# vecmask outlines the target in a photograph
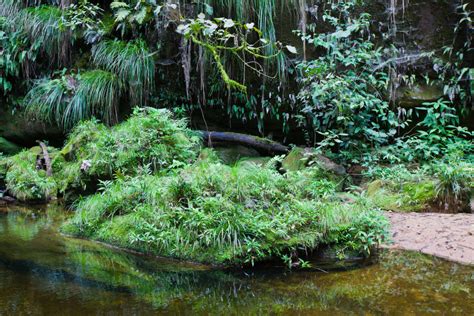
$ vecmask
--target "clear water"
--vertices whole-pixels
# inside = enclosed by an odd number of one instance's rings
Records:
[[[0,315],[155,315],[159,314],[182,315],[260,315],[264,314],[317,315],[385,314],[402,315],[447,314],[474,315],[474,267],[468,267],[409,252],[386,252],[381,254],[377,263],[357,269],[327,273],[319,271],[287,272],[283,270],[229,271],[216,270],[201,266],[139,256],[113,249],[96,243],[63,237],[57,233],[57,226],[64,217],[64,211],[57,207],[51,206],[44,210],[15,208],[10,210],[0,209]]]

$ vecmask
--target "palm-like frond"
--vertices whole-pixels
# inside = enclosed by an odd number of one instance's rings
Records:
[[[143,105],[146,101],[148,93],[153,90],[154,84],[155,67],[153,57],[150,53],[146,44],[143,40],[137,40],[129,42],[114,40],[100,41],[100,43],[93,47],[92,53],[94,63],[99,66],[104,68],[116,74],[123,82],[127,83],[129,90],[129,94],[132,105]]]
[[[63,126],[70,127],[76,123],[87,118],[94,116],[101,119],[107,124],[112,124],[118,122],[118,106],[123,90],[123,85],[120,79],[114,74],[110,72],[101,70],[93,70],[81,74],[79,80],[79,84],[75,94],[71,101],[66,108],[63,117]]]
[[[52,123],[54,122],[61,126],[64,112],[70,99],[70,92],[67,88],[64,79],[52,79],[54,80],[40,79],[28,93],[25,98],[24,103],[28,115],[37,119]]]
[[[118,106],[123,90],[123,85],[120,79],[113,73],[101,70],[95,70],[72,76],[67,76],[60,79],[54,79],[50,80],[46,79],[39,80],[26,96],[24,103],[28,115],[33,118],[54,123],[67,129],[71,128],[80,121],[90,118],[94,116],[108,124],[116,123],[118,119]]]
[[[72,40],[70,31],[61,27],[62,11],[59,7],[43,5],[43,6],[28,8],[22,10],[21,18],[23,26],[31,41],[37,45],[41,46],[42,51],[60,65],[66,65],[70,59],[70,53]]]

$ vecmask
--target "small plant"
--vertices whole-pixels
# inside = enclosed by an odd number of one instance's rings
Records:
[[[449,161],[446,163],[442,163],[434,165],[433,168],[437,178],[436,191],[436,196],[439,202],[443,204],[445,210],[456,211],[462,210],[466,206],[474,192],[474,164],[461,161]]]

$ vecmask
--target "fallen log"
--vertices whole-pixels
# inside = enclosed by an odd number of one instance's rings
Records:
[[[285,154],[289,152],[289,148],[277,142],[267,139],[256,136],[245,134],[230,132],[220,132],[198,131],[201,135],[206,145],[210,147],[214,146],[218,144],[229,144],[240,145],[252,148],[262,153],[269,154]]]
[[[37,168],[38,168],[42,169],[41,163],[44,163],[45,168],[47,177],[51,177],[52,175],[52,171],[51,160],[48,152],[47,147],[43,142],[38,141],[38,143],[42,150],[43,160],[39,159],[37,162]]]

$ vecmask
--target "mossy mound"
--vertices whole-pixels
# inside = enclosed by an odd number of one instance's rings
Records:
[[[337,184],[322,176],[324,172],[316,167],[281,175],[270,162],[264,167],[248,162],[241,165],[227,166],[210,158],[206,158],[172,175],[165,176],[145,175],[121,178],[105,185],[102,192],[78,202],[75,216],[62,228],[65,233],[102,241],[123,247],[165,256],[224,265],[248,264],[281,257],[287,260],[297,260],[297,254],[313,250],[323,245],[331,245],[340,251],[353,250],[364,253],[383,239],[386,231],[386,221],[378,211],[371,209],[362,201],[356,199],[351,205],[341,203],[334,195]]]
[[[135,109],[133,114],[127,121],[112,127],[108,127],[94,120],[84,122],[80,124],[72,131],[64,148],[60,151],[54,148],[48,147],[52,161],[53,176],[48,178],[43,170],[36,170],[36,158],[41,150],[36,147],[11,157],[2,159],[0,163],[8,191],[17,198],[23,201],[29,200],[46,199],[56,196],[58,192],[63,194],[72,191],[84,191],[89,186],[95,186],[98,182],[126,175],[133,175],[144,169],[148,170],[153,173],[165,173],[170,170],[188,164],[196,159],[199,149],[199,138],[194,136],[190,130],[186,128],[186,121],[173,119],[171,112],[167,110],[160,110],[149,108]]]
[[[14,196],[21,201],[45,201],[56,197],[58,192],[58,178],[54,176],[48,177],[45,170],[37,168],[37,158],[43,150],[39,147],[34,147],[27,150],[22,151],[15,156],[4,158],[0,161],[0,176],[4,181],[9,194]],[[63,162],[57,149],[48,146],[48,150],[53,161],[52,167],[56,170],[60,169]]]
[[[433,211],[452,212],[467,211],[469,202],[474,195],[474,163],[469,156],[467,159],[459,159],[434,161],[429,164],[418,166],[396,165],[388,167],[377,166],[368,171],[370,180],[366,184],[367,195],[374,204],[384,210],[407,212]]]
[[[435,188],[436,188],[436,182],[432,180],[428,180],[417,182],[409,182],[397,183],[386,180],[376,180],[368,184],[367,189],[368,197],[374,202],[376,206],[382,209],[387,210],[405,212],[417,212],[426,210],[435,201],[437,196]]]

